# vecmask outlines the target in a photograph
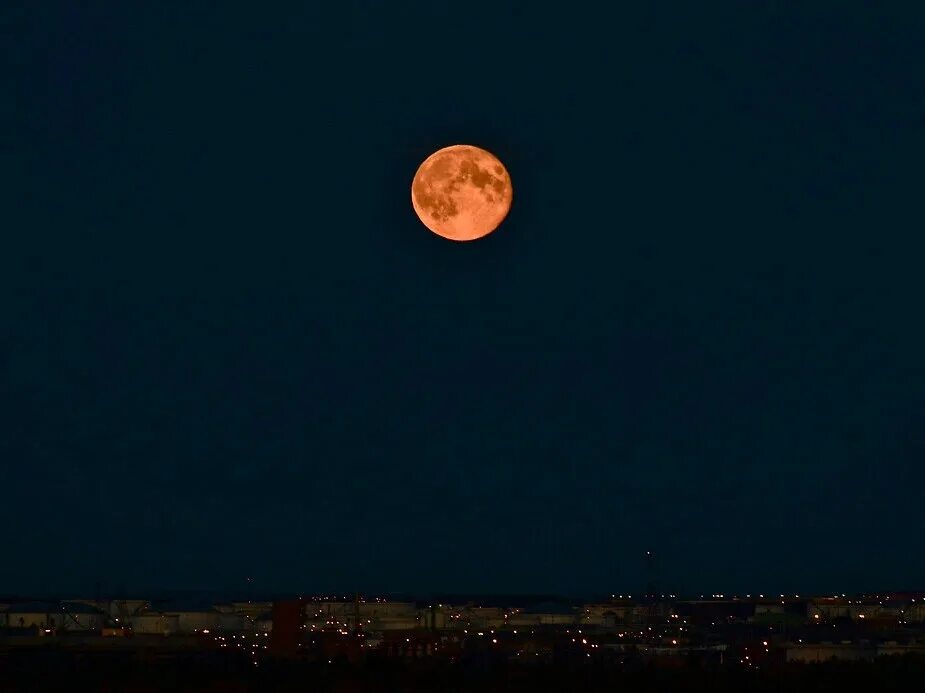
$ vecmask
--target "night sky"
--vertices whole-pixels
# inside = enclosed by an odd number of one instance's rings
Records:
[[[192,588],[283,590],[611,593],[644,590],[646,549],[657,552],[659,580],[666,591],[908,589],[925,583],[921,504],[925,454],[925,374],[923,168],[925,157],[925,13],[903,3],[780,3],[642,3],[633,13],[596,3],[340,3],[5,2],[0,13],[0,159],[5,174],[0,194],[0,591]],[[410,208],[410,182],[419,163],[437,148],[462,141],[484,147],[504,161],[515,185],[512,213],[496,233],[473,243],[452,243],[426,231]]]

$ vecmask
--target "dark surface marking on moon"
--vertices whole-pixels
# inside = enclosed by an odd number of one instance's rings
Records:
[[[432,186],[425,181],[425,175],[414,183],[413,189],[416,200],[420,207],[425,210],[433,217],[441,221],[445,221],[459,213],[458,207],[455,201],[451,196],[434,190]]]
[[[480,168],[474,159],[468,158],[462,161],[460,165],[456,180],[462,181],[469,180],[477,187],[482,189],[493,180],[495,180],[491,173]]]
[[[496,200],[490,192],[490,188],[502,197],[507,186],[504,180],[496,177],[490,172],[480,167],[474,158],[464,158],[460,163],[458,172],[453,181],[462,183],[469,181],[479,189],[483,196],[490,202]],[[503,175],[504,170],[502,166],[495,164],[494,169],[499,175]],[[452,189],[456,190],[458,186],[454,185]]]

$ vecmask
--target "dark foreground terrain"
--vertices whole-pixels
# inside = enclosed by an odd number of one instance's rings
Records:
[[[735,668],[709,670],[689,668],[665,669],[631,663],[549,663],[531,665],[503,662],[368,661],[358,664],[265,659],[255,666],[252,661],[226,653],[188,653],[167,656],[141,657],[131,654],[55,652],[48,649],[7,653],[0,661],[0,691],[328,691],[342,693],[354,691],[526,691],[543,690],[576,691],[760,691],[796,693],[802,691],[921,691],[925,683],[925,657],[914,655],[887,657],[868,662],[830,662],[818,664],[783,664],[758,671]]]

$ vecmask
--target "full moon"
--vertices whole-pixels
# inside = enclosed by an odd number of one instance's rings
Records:
[[[495,230],[509,213],[513,193],[510,177],[503,164],[491,153],[476,146],[460,144],[446,147],[430,155],[419,167],[412,182],[412,205],[418,217],[429,230],[447,239],[458,241],[469,241],[481,238]]]

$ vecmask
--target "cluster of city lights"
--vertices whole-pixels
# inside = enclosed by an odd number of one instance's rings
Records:
[[[224,634],[214,635],[213,640],[218,644],[221,649],[227,648],[241,651],[249,655],[254,666],[258,666],[258,656],[268,649],[266,638],[270,637],[268,632],[259,633],[255,632],[246,634],[242,633],[223,635]],[[203,629],[201,632],[206,635],[210,633],[209,629]]]

